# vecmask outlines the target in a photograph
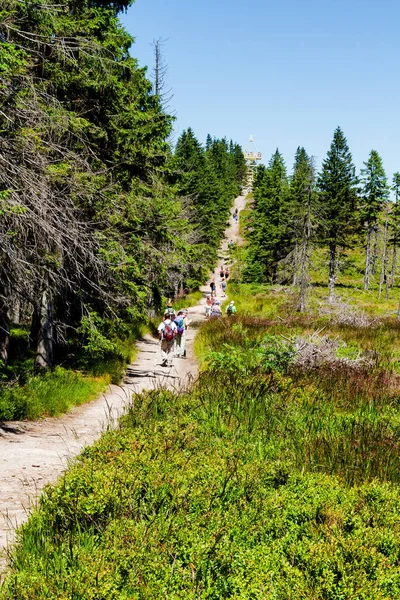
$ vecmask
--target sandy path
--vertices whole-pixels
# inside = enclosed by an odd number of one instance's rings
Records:
[[[113,425],[126,408],[133,393],[161,386],[180,388],[196,377],[198,370],[193,353],[193,342],[198,327],[205,317],[204,297],[199,304],[189,309],[192,326],[187,333],[187,360],[175,358],[172,368],[162,368],[159,342],[148,334],[137,343],[139,351],[135,362],[128,366],[123,386],[110,386],[110,390],[92,402],[76,408],[64,416],[57,418],[48,418],[35,422],[11,422],[0,425],[0,573],[4,570],[6,550],[15,538],[15,528],[26,520],[41,491],[46,484],[55,482],[67,467],[70,462],[85,446],[93,444],[107,428]],[[229,240],[239,242],[238,225],[231,217],[221,248],[218,264],[215,270],[215,280],[219,284],[219,266],[224,264]],[[234,202],[239,211],[245,207],[245,197],[239,196]],[[205,286],[201,291],[209,293],[209,287]]]

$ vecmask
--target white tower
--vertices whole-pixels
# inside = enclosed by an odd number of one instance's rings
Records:
[[[247,185],[250,186],[252,185],[254,174],[254,170],[256,166],[256,162],[262,160],[262,153],[258,151],[253,136],[251,135],[247,144],[244,151],[244,155],[248,171]]]

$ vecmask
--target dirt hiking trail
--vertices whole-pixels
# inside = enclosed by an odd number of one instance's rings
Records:
[[[202,288],[203,298],[196,306],[189,308],[189,317],[192,321],[187,336],[187,359],[174,358],[172,368],[161,367],[160,343],[149,334],[137,342],[138,352],[135,362],[127,367],[124,383],[120,386],[111,385],[109,391],[90,403],[72,409],[69,413],[57,418],[46,418],[33,422],[14,422],[0,423],[0,575],[5,572],[7,548],[15,540],[15,529],[27,519],[45,485],[55,482],[84,447],[93,444],[108,427],[113,427],[126,409],[134,393],[162,386],[180,390],[197,376],[198,368],[193,352],[193,342],[199,326],[205,319],[205,294],[210,291],[209,284]],[[217,295],[222,295],[219,286],[219,269],[226,259],[229,239],[241,245],[238,224],[231,216],[220,250],[218,262],[214,274],[217,285]],[[246,206],[245,196],[239,196],[233,205],[239,212]]]

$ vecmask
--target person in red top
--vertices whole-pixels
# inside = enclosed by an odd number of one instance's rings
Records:
[[[177,327],[172,317],[169,312],[167,312],[163,321],[158,328],[159,338],[161,341],[161,346],[162,366],[172,366],[173,354],[176,332],[177,334]]]

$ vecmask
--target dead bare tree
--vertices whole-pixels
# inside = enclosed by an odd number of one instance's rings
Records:
[[[168,87],[167,82],[167,77],[168,67],[165,61],[162,50],[163,46],[167,40],[160,38],[152,41],[152,48],[153,46],[155,64],[153,70],[152,77],[154,84],[154,94],[160,98],[164,110],[168,109],[173,96],[172,88]]]
[[[379,300],[381,297],[383,286],[385,284],[386,289],[385,296],[387,301],[388,297],[388,290],[387,267],[387,259],[388,231],[389,213],[389,209],[387,203],[385,206],[385,221],[383,235],[383,246],[381,268],[380,272],[379,293]]]

